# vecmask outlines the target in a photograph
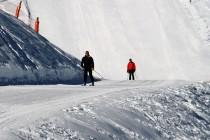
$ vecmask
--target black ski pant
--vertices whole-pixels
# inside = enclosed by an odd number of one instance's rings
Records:
[[[84,69],[84,85],[86,85],[87,81],[87,76],[89,72],[89,76],[91,80],[93,86],[94,84],[94,79],[92,74],[92,70],[90,69]]]
[[[131,71],[127,72],[129,73],[129,80],[135,80],[134,73],[136,71]]]

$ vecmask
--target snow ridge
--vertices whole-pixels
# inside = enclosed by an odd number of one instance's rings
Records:
[[[1,84],[38,84],[63,83],[61,82],[68,83],[82,83],[81,69],[76,66],[81,62],[74,57],[64,52],[60,49],[55,46],[43,37],[40,35],[35,33],[31,28],[15,18],[7,14],[0,10],[0,47],[1,45],[0,54],[1,71],[0,74]]]

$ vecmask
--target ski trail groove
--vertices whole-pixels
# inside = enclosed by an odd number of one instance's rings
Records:
[[[47,115],[50,115],[55,110],[64,109],[62,108],[68,107],[72,105],[77,104],[83,101],[87,100],[92,99],[95,97],[110,94],[117,94],[121,91],[129,90],[137,88],[139,89],[142,86],[122,87],[118,88],[120,87],[115,86],[114,88],[101,88],[101,87],[93,89],[93,88],[88,89],[84,88],[82,92],[78,94],[75,90],[71,90],[70,88],[70,94],[66,96],[58,98],[59,99],[53,99],[49,101],[44,102],[40,102],[28,105],[22,105],[12,106],[12,107],[9,111],[4,113],[0,115],[0,126],[2,130],[10,128],[14,128],[15,124],[23,121],[18,121],[24,116],[29,116],[30,118],[30,122],[32,122],[37,119],[35,114],[42,114],[43,117]],[[27,120],[20,125],[22,125],[26,122],[29,120]],[[79,91],[82,88],[78,88]],[[101,91],[99,93],[99,90],[103,90]],[[88,92],[85,91],[88,90]],[[36,115],[39,116],[41,115]]]

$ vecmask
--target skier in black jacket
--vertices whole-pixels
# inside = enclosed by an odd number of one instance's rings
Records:
[[[88,50],[87,52],[86,50],[85,55],[82,59],[81,64],[82,69],[83,67],[84,73],[84,87],[86,85],[87,81],[87,74],[89,73],[90,78],[92,83],[92,86],[94,86],[94,79],[92,73],[92,72],[94,69],[94,61],[92,57],[90,55]]]

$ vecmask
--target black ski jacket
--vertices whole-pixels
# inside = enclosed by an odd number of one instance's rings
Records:
[[[84,56],[82,59],[81,63],[81,67],[85,69],[85,70],[89,70],[94,69],[94,61],[92,57],[90,56]]]

